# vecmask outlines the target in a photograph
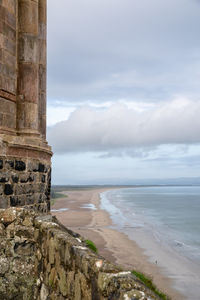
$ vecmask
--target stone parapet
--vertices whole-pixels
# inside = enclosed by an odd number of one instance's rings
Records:
[[[82,237],[59,224],[56,218],[49,215],[38,215],[33,211],[17,208],[11,208],[6,210],[0,209],[0,299],[39,300],[121,300],[153,300],[158,299],[151,291],[134,276],[129,272],[125,272],[107,261],[87,248]]]

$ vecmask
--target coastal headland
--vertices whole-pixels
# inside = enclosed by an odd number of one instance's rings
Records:
[[[101,209],[100,202],[100,193],[113,189],[117,187],[105,187],[69,188],[60,188],[55,191],[60,192],[59,197],[54,202],[52,206],[52,214],[56,216],[61,223],[68,228],[80,234],[86,239],[92,240],[96,245],[98,249],[98,253],[110,261],[118,265],[127,270],[136,270],[142,272],[152,279],[156,286],[173,300],[187,299],[174,288],[174,282],[168,276],[167,272],[156,264],[151,263],[143,250],[134,241],[129,239],[127,235],[116,230],[112,225],[112,221],[109,215],[105,210]]]

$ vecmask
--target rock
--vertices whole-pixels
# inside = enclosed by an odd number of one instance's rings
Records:
[[[40,300],[47,300],[49,293],[48,289],[43,283],[41,288],[40,295]]]
[[[63,296],[66,296],[67,294],[67,283],[66,272],[63,267],[61,267],[57,270],[59,278],[58,284],[61,292]]]
[[[17,217],[17,213],[15,208],[8,208],[10,209],[2,210],[0,211],[0,215],[1,221],[4,225],[8,225],[15,221]]]
[[[9,269],[9,262],[7,258],[0,257],[0,276],[3,276]]]
[[[5,227],[1,222],[0,224],[0,236],[4,236],[6,234]]]

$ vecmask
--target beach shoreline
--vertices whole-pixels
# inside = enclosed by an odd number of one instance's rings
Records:
[[[124,233],[119,231],[114,227],[110,216],[108,212],[100,208],[100,202],[101,204],[100,194],[106,191],[117,188],[109,187],[104,188],[100,188],[81,190],[63,191],[64,197],[57,199],[52,207],[52,214],[56,216],[61,223],[68,228],[80,234],[86,239],[92,240],[97,246],[99,254],[101,255],[111,262],[120,266],[124,269],[129,270],[133,269],[144,273],[153,279],[153,281],[160,290],[168,295],[173,300],[187,299],[183,295],[178,292],[174,287],[175,284],[171,278],[169,278],[167,272],[156,264],[149,261],[149,257],[145,255],[144,250],[140,247]]]

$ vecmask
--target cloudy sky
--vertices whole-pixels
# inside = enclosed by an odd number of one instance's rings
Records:
[[[105,184],[136,183],[138,179],[190,177],[200,176],[200,1],[194,0],[48,0],[48,140],[54,150],[53,165],[53,184]]]

